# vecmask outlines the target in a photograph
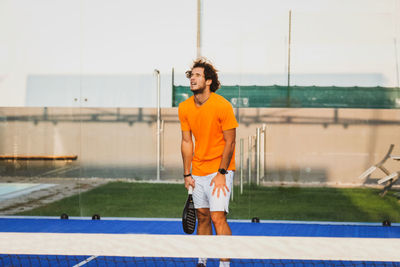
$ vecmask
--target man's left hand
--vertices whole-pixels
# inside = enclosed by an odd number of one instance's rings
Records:
[[[210,186],[212,186],[214,183],[214,187],[212,193],[213,196],[215,192],[217,189],[217,198],[219,198],[221,189],[224,194],[224,196],[226,196],[226,192],[229,192],[229,190],[226,184],[226,176],[218,172],[216,176],[211,180]]]

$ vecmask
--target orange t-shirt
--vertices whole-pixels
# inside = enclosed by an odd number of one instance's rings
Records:
[[[199,176],[204,176],[218,171],[220,165],[225,144],[226,143],[223,137],[223,131],[239,127],[234,114],[233,109],[230,103],[223,97],[215,93],[211,93],[210,97],[201,107],[196,107],[193,96],[179,104],[179,116],[182,131],[191,131],[195,139],[195,149],[192,161],[192,174]],[[235,170],[235,151],[229,165],[228,170]]]

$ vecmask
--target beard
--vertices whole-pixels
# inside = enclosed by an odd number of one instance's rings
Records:
[[[205,86],[200,88],[194,89],[191,88],[191,92],[192,91],[194,95],[201,94],[205,91],[206,87]]]

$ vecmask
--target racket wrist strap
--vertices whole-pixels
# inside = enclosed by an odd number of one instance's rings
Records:
[[[184,178],[191,176],[191,173],[187,174],[182,175],[184,176]]]

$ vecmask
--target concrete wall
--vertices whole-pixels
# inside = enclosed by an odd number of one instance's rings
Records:
[[[0,176],[79,177],[91,177],[156,179],[156,109],[122,108],[0,108],[0,155],[78,155],[78,160],[74,162],[32,162],[0,161]],[[395,145],[393,154],[400,155],[400,110],[330,109],[259,109],[243,108],[235,110],[240,125],[237,131],[236,165],[239,171],[240,156],[239,139],[244,138],[245,181],[247,178],[248,136],[255,135],[256,129],[266,123],[266,170],[260,181],[266,183],[308,183],[338,186],[355,186],[375,183],[376,179],[384,176],[383,172],[377,171],[369,178],[363,181],[356,178],[366,169],[383,158],[391,144]],[[180,149],[180,128],[176,108],[166,108],[161,110],[164,126],[163,135],[161,180],[180,180],[182,176],[182,167]],[[400,163],[389,159],[385,167],[391,171],[400,170]],[[254,154],[251,155],[254,165]]]

